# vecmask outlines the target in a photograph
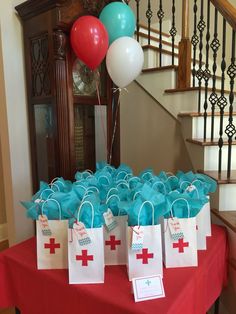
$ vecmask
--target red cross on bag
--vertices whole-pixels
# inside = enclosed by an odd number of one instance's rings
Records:
[[[178,252],[180,253],[184,253],[184,247],[189,247],[189,242],[183,242],[185,241],[181,238],[182,239],[179,239],[177,243],[173,243],[173,248],[178,248]]]
[[[60,243],[55,243],[55,238],[50,238],[49,241],[49,243],[45,243],[44,246],[45,249],[50,249],[50,254],[55,254],[55,250],[56,248],[60,248]]]
[[[88,266],[88,261],[93,261],[94,259],[93,260],[93,255],[88,255],[88,251],[86,250],[82,250],[81,253],[82,251],[82,255],[76,255],[76,260],[79,261],[81,260],[82,262],[82,266]]]
[[[108,246],[110,245],[110,250],[116,250],[116,246],[121,245],[121,240],[116,240],[115,236],[114,235],[110,235],[110,239],[109,241],[107,240],[105,241],[105,245],[109,245]]]
[[[142,264],[148,264],[148,259],[152,259],[154,258],[154,254],[152,253],[148,253],[148,249],[147,248],[143,248],[142,250],[142,254],[136,254],[136,258],[138,259],[142,259]]]

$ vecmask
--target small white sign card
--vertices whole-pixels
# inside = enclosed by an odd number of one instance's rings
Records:
[[[165,294],[161,275],[156,275],[158,276],[150,276],[135,278],[132,279],[132,283],[133,287],[134,295],[135,302],[139,302],[158,298],[162,298],[165,297]]]

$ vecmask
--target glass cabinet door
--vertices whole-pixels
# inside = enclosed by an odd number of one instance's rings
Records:
[[[54,129],[52,111],[51,105],[47,104],[38,104],[34,106],[35,130],[35,137],[36,145],[35,149],[36,151],[35,153],[37,169],[37,177],[38,182],[42,180],[48,182],[50,182],[56,175],[56,163],[55,148]]]

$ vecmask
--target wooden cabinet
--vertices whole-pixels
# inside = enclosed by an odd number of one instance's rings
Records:
[[[25,55],[25,64],[27,87],[29,127],[31,148],[32,172],[35,191],[38,187],[39,180],[49,181],[58,175],[68,179],[73,179],[76,170],[90,169],[94,170],[96,160],[103,155],[106,158],[110,149],[114,121],[113,120],[116,105],[116,100],[112,92],[112,83],[107,74],[104,64],[100,66],[100,86],[101,106],[99,103],[95,87],[96,79],[93,72],[84,66],[75,56],[71,48],[69,39],[71,26],[79,16],[89,14],[97,16],[105,4],[112,1],[72,0],[29,0],[16,7],[23,24]],[[118,127],[112,161],[115,165],[119,165],[119,127]],[[104,137],[104,144],[100,144],[103,133]],[[99,153],[99,149],[104,150],[103,154]],[[98,127],[100,122],[100,131]]]

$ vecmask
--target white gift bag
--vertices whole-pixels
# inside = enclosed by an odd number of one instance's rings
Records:
[[[141,226],[143,231],[143,245],[141,249],[137,250],[133,250],[131,247],[133,232],[133,227],[127,227],[127,252],[128,260],[127,267],[129,280],[138,277],[142,277],[155,275],[159,275],[163,276],[162,248],[161,235],[161,229],[160,224],[154,226],[154,206],[150,201],[146,201],[142,203],[139,211],[138,220],[138,227],[139,225],[139,219],[140,213],[143,208],[144,204],[149,204],[152,208],[152,226]]]
[[[79,240],[78,235],[76,229],[68,229],[68,252],[69,274],[69,283],[72,284],[97,283],[104,283],[104,246],[103,227],[97,228],[93,228],[94,216],[94,209],[92,203],[88,201],[84,201],[80,206],[78,212],[78,222],[80,217],[80,213],[82,209],[85,204],[89,204],[92,212],[91,227],[86,229],[86,232],[91,241],[92,242],[88,243],[90,241],[84,241],[83,246]]]
[[[190,208],[187,200],[183,198],[179,198],[174,201],[171,206],[171,211],[172,213],[172,208],[175,203],[179,201],[183,201],[186,202],[188,210],[188,218],[177,218],[181,229],[185,237],[177,240],[173,239],[170,231],[169,220],[173,218],[163,219],[163,258],[166,268],[184,267],[193,266],[197,266],[198,264],[197,246],[196,223],[196,217],[190,218]]]
[[[119,216],[114,216],[114,219],[116,223],[116,227],[110,231],[105,227],[104,228],[104,247],[105,261],[105,265],[126,265],[127,261],[127,254],[126,233],[127,219],[127,215],[121,216],[120,215],[120,209],[118,215]],[[120,200],[118,196],[114,194],[107,199],[106,203],[108,203],[110,199],[114,197]]]
[[[42,230],[42,224],[38,219],[36,222],[36,228],[37,250],[37,269],[68,269],[67,247],[68,237],[67,239],[68,220],[61,220],[61,209],[60,204],[55,199],[49,199],[43,202],[42,209],[42,216],[46,218],[43,214],[43,209],[46,203],[50,202],[54,202],[58,205],[59,215],[59,220],[45,220],[44,223],[48,224],[47,232],[44,230]]]

